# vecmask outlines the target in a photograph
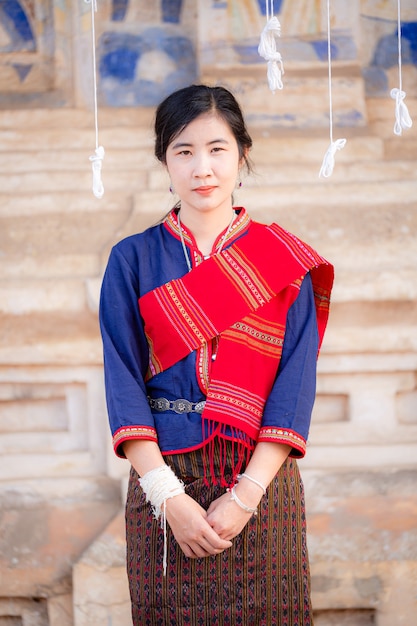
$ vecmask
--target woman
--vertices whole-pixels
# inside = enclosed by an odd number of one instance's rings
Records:
[[[303,489],[295,459],[304,455],[315,391],[316,361],[327,318],[333,268],[312,249],[275,224],[267,227],[251,220],[244,208],[233,207],[232,198],[242,168],[251,169],[248,156],[252,143],[234,95],[222,87],[192,86],[176,91],[157,107],[155,154],[167,170],[179,202],[161,223],[114,246],[103,281],[100,314],[105,360],[106,394],[115,452],[131,462],[126,512],[128,572],[134,625],[224,625],[285,626],[312,624]]]

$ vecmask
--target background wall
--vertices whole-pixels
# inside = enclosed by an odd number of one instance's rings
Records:
[[[90,157],[95,148],[92,72],[91,6],[83,0],[3,0],[0,5],[0,451],[0,626],[125,626],[130,623],[124,563],[123,494],[128,466],[111,452],[103,392],[101,345],[97,322],[98,291],[109,251],[114,242],[155,222],[172,204],[167,178],[152,156],[152,122],[155,105],[172,90],[194,81],[218,82],[232,88],[245,109],[254,142],[255,175],[246,179],[237,199],[260,221],[276,221],[308,241],[335,264],[336,280],[330,322],[319,363],[318,392],[307,456],[301,463],[306,487],[314,603],[317,626],[409,626],[416,618],[417,550],[417,11],[414,0],[402,0],[403,89],[414,126],[400,137],[394,135],[394,103],[388,94],[398,83],[397,2],[371,0],[331,1],[334,136],[347,138],[347,146],[337,154],[333,177],[320,180],[318,173],[329,142],[328,78],[325,0],[285,0],[273,3],[283,29],[279,47],[285,65],[284,89],[273,96],[267,87],[265,63],[256,53],[265,18],[263,0],[157,0],[99,0],[96,16],[99,140],[106,152],[102,170],[105,193],[102,201],[93,197]]]

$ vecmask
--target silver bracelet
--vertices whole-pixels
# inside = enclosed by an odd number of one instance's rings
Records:
[[[258,513],[257,507],[253,508],[246,505],[240,500],[235,491],[235,486],[228,490],[231,496],[231,500],[234,500],[239,507],[245,511],[254,515],[257,515]]]
[[[249,475],[245,473],[241,474],[238,474],[237,476],[237,480],[240,481],[240,479],[244,477],[248,479],[250,481],[255,484],[262,489],[264,496],[266,493],[266,489],[264,485],[260,482],[254,478]]]

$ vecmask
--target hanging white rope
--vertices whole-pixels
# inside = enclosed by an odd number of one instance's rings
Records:
[[[330,131],[330,144],[325,154],[319,174],[320,177],[330,177],[333,172],[335,161],[335,155],[337,151],[343,149],[346,144],[347,139],[339,139],[335,141],[333,139],[333,114],[332,91],[331,53],[331,39],[330,16],[330,0],[327,0],[327,19],[328,53],[328,77],[329,99],[329,109]]]
[[[394,133],[399,136],[403,134],[401,130],[411,128],[412,124],[412,120],[409,114],[408,109],[404,101],[406,94],[402,89],[402,59],[401,36],[401,5],[400,0],[397,0],[397,19],[398,27],[397,25],[398,39],[398,59],[399,81],[399,88],[393,88],[390,93],[391,97],[395,100],[395,116],[396,120],[394,126]]]
[[[270,90],[274,93],[277,89],[281,90],[283,87],[282,76],[284,73],[284,69],[281,55],[277,49],[277,40],[280,36],[281,28],[278,18],[274,16],[274,11],[273,0],[266,0],[266,16],[267,22],[261,34],[260,42],[258,48],[259,55],[267,61],[267,78]]]
[[[101,199],[104,194],[104,188],[101,177],[102,164],[105,154],[103,146],[99,146],[98,125],[97,83],[96,61],[95,32],[95,12],[97,12],[97,0],[85,0],[86,3],[91,5],[92,37],[93,78],[94,104],[95,128],[95,154],[89,157],[89,159],[92,164],[93,183],[92,186],[93,193],[96,198]]]

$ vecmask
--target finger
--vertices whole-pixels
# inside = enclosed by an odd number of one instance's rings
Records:
[[[185,555],[189,558],[200,558],[202,557],[209,556],[209,553],[207,553],[203,550],[197,545],[193,547],[192,545],[188,544],[180,544],[180,546]]]
[[[223,550],[230,547],[230,541],[223,539],[210,524],[206,521],[203,528],[201,528],[201,533],[200,537],[206,541],[209,549],[213,549],[215,550],[219,549]],[[196,536],[195,539],[196,542],[201,544],[200,538]]]
[[[205,541],[205,546],[207,550],[211,550],[213,554],[214,553],[219,550],[220,552],[232,546],[232,544],[230,540],[222,538],[212,529],[212,534],[204,537]]]

